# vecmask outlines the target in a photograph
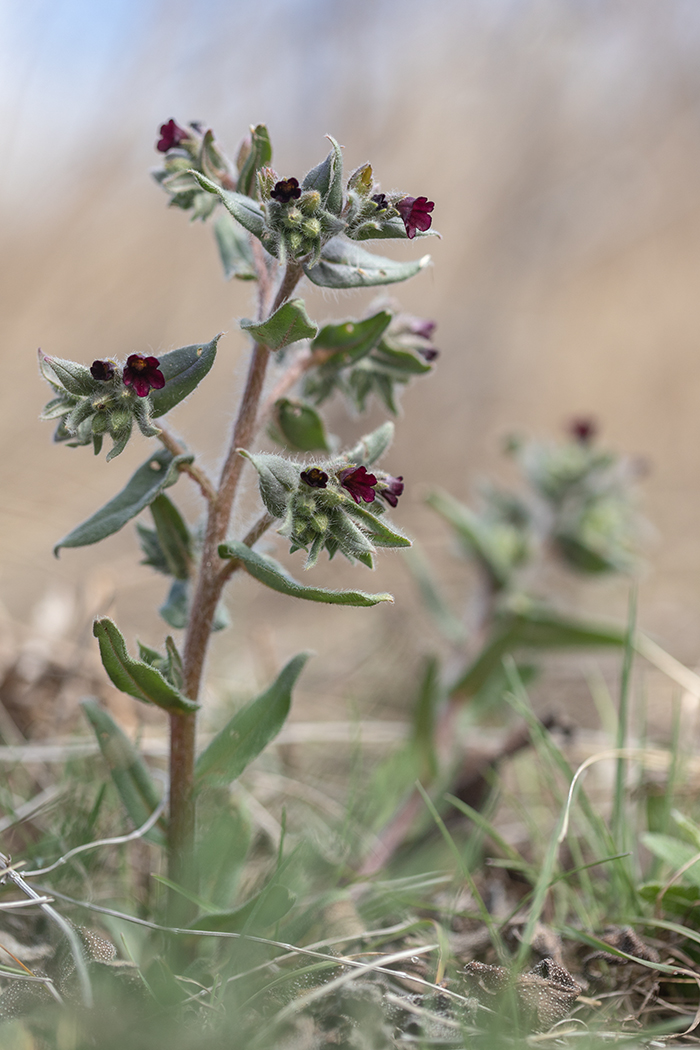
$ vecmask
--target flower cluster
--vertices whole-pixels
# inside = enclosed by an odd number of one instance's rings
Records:
[[[341,147],[331,138],[332,148],[325,160],[309,171],[301,182],[294,176],[282,178],[269,165],[272,151],[266,127],[258,125],[240,149],[235,167],[230,163],[215,143],[213,133],[193,122],[185,129],[172,118],[161,126],[156,148],[164,156],[163,167],[153,174],[170,196],[172,205],[192,211],[194,218],[207,219],[221,199],[240,223],[261,240],[268,253],[280,259],[295,258],[313,267],[319,262],[323,245],[339,233],[358,241],[389,237],[413,239],[430,231],[434,204],[424,196],[380,192],[374,182],[371,165],[365,163],[344,182]],[[220,192],[234,190],[256,204],[240,205]]]
[[[303,468],[282,456],[245,453],[258,471],[261,496],[269,512],[283,521],[278,532],[290,539],[292,551],[307,550],[306,568],[315,564],[322,550],[326,550],[331,558],[338,550],[352,561],[357,560],[372,568],[375,546],[400,547],[409,545],[407,539],[382,520],[386,504],[395,508],[404,490],[403,476],[394,477],[373,467],[372,473],[368,468],[377,450],[387,446],[392,425],[386,425],[372,435],[368,435],[350,455],[322,464]],[[366,463],[357,462],[357,451],[366,455]]]
[[[364,411],[369,397],[374,394],[394,415],[398,412],[398,391],[415,376],[429,373],[440,352],[431,341],[436,325],[434,321],[400,314],[393,317],[376,344],[364,356],[347,359],[343,354],[336,354],[305,378],[303,392],[305,396],[316,404],[321,404],[336,390],[342,392],[360,412]]]
[[[97,455],[100,451],[105,433],[112,437],[113,446],[107,458],[112,459],[126,447],[135,421],[144,436],[156,436],[158,432],[151,419],[150,391],[162,389],[166,381],[157,357],[130,354],[123,368],[111,360],[96,359],[89,368],[74,362],[51,357],[40,352],[39,361],[42,374],[57,394],[44,408],[42,419],[58,419],[54,440],[68,442],[71,447],[92,444]]]

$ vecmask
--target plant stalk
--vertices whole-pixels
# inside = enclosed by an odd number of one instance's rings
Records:
[[[266,346],[256,342],[253,348],[245,387],[234,426],[231,443],[221,474],[218,489],[208,501],[207,522],[201,560],[184,643],[183,660],[183,692],[192,700],[197,700],[214,617],[221,593],[230,573],[218,555],[218,548],[227,535],[237,488],[244,462],[237,449],[249,445],[257,429],[258,413],[270,352]],[[194,774],[196,731],[196,713],[171,713],[170,724],[170,808],[168,854],[168,877],[188,890],[197,891],[197,874],[193,867],[195,824]],[[274,313],[291,295],[303,273],[301,263],[289,262],[269,314]],[[260,275],[260,312],[265,314],[269,291],[269,275],[264,258],[259,258],[258,269],[264,268]],[[170,893],[171,922],[181,912],[189,915],[191,906],[180,894]]]

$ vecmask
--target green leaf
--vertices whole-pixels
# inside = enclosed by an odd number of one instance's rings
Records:
[[[190,588],[189,581],[176,579],[172,583],[165,601],[158,611],[167,624],[175,629],[186,629],[189,617]],[[217,606],[212,626],[212,632],[217,632],[230,626],[230,618],[223,600]]]
[[[287,663],[274,682],[265,692],[238,711],[214,738],[197,760],[195,774],[198,783],[216,784],[229,783],[238,778],[243,771],[264,749],[279,732],[289,714],[292,690],[310,654],[302,652]]]
[[[188,528],[179,511],[166,495],[160,494],[150,503],[150,511],[153,517],[160,548],[166,563],[168,573],[178,580],[186,580],[191,576],[192,556],[192,540]]]
[[[256,342],[262,344],[273,352],[299,340],[314,338],[318,329],[308,316],[304,301],[300,299],[291,299],[286,302],[269,318],[260,324],[244,319],[240,323],[240,327],[254,338]]]
[[[499,556],[499,552],[490,541],[488,526],[469,508],[455,499],[448,493],[439,491],[428,495],[426,502],[451,525],[467,554],[478,558],[496,590],[500,590],[507,585],[511,577],[513,566],[509,561]]]
[[[246,195],[224,190],[215,183],[198,172],[190,172],[202,188],[208,192],[217,195],[231,215],[247,230],[261,240],[263,236],[265,225],[263,213],[256,201]]]
[[[81,706],[94,731],[100,749],[125,810],[136,828],[142,826],[160,802],[159,792],[144,761],[132,743],[97,700],[87,699],[82,702]],[[155,826],[144,837],[163,846],[165,838],[161,831]]]
[[[404,223],[400,217],[394,216],[387,219],[370,220],[363,222],[355,229],[348,232],[348,236],[357,241],[380,239],[399,239],[404,240],[408,239]],[[434,236],[441,236],[437,231],[431,229],[427,231],[415,231],[415,238]]]
[[[337,351],[325,361],[322,367],[345,367],[356,362],[366,355],[376,346],[392,319],[392,314],[387,311],[382,311],[362,321],[348,321],[338,324],[330,324],[323,327],[318,333],[312,344],[312,350],[325,349]]]
[[[302,190],[317,190],[320,194],[325,207],[336,216],[340,215],[343,205],[343,162],[341,149],[337,141],[330,136],[327,136],[333,147],[323,162],[308,172],[302,183]]]
[[[223,558],[234,558],[241,561],[246,571],[267,586],[283,594],[312,601],[360,607],[370,607],[385,601],[393,602],[393,597],[389,593],[371,594],[362,591],[344,590],[336,590],[308,587],[301,584],[287,573],[283,566],[271,558],[261,555],[239,542],[227,542],[219,546],[219,555]]]
[[[345,453],[348,462],[368,467],[381,458],[393,441],[395,426],[392,421],[386,421],[373,431],[361,437],[358,443]]]
[[[600,574],[608,572],[620,571],[626,566],[606,556],[584,542],[577,536],[561,532],[554,537],[554,542],[564,560],[572,567],[578,571],[592,574]]]
[[[297,450],[310,452],[315,450],[330,451],[330,447],[322,418],[312,407],[301,402],[282,398],[276,402],[276,420],[282,436],[288,445]]]
[[[624,629],[589,623],[566,617],[552,610],[532,604],[528,607],[523,601],[523,608],[517,612],[509,611],[497,617],[494,623],[494,631],[481,651],[451,688],[449,692],[458,692],[470,696],[479,691],[491,675],[500,668],[504,656],[520,648],[560,648],[573,647],[624,646],[628,632]]]
[[[277,924],[292,909],[296,898],[289,890],[282,886],[276,884],[264,889],[239,907],[230,911],[209,913],[199,917],[189,925],[188,929],[222,932],[248,932],[252,929],[263,931]]]
[[[114,622],[108,618],[95,619],[93,626],[93,634],[98,640],[102,662],[113,684],[123,692],[145,703],[152,703],[168,711],[175,711],[189,713],[198,709],[199,705],[185,697],[179,690],[175,689],[155,667],[146,662],[132,658],[128,654],[123,636]]]
[[[88,367],[72,361],[52,357],[45,354],[40,350],[39,355],[40,368],[45,378],[56,388],[62,387],[72,395],[80,396],[94,394],[99,387],[98,381],[93,378]]]
[[[178,480],[180,464],[191,463],[194,457],[190,454],[174,457],[164,448],[153,455],[136,471],[122,491],[107,504],[88,519],[73,530],[53,548],[56,556],[63,547],[79,547],[93,544],[119,531],[127,522],[135,517],[148,506],[168,487]]]
[[[384,520],[362,506],[353,504],[342,507],[346,514],[360,523],[363,529],[377,546],[396,548],[407,548],[411,546],[411,541],[404,535],[390,528]]]
[[[261,497],[268,511],[276,517],[285,517],[290,495],[296,491],[299,485],[300,468],[296,464],[282,456],[266,453],[252,454],[244,450],[239,450],[240,454],[252,463],[259,475],[259,484]]]
[[[149,396],[152,408],[152,417],[157,418],[165,414],[189,395],[209,372],[215,360],[218,341],[221,337],[221,332],[210,343],[189,345],[168,352],[161,356],[159,367],[165,378],[165,386],[159,390],[152,390]]]
[[[405,350],[401,350],[391,347],[382,340],[372,352],[372,360],[375,368],[381,369],[390,375],[401,377],[413,375],[423,375],[433,370],[432,366],[424,360],[419,355]]]
[[[369,253],[355,244],[340,238],[334,238],[323,247],[320,263],[312,267],[304,266],[305,275],[315,284],[322,287],[341,289],[382,285],[404,281],[414,276],[429,265],[430,259],[427,255],[416,261],[400,262]]]
[[[219,215],[214,224],[214,231],[221,261],[226,279],[235,277],[241,280],[253,280],[257,278],[252,251],[247,237],[229,213]]]
[[[251,129],[251,136],[250,149],[238,177],[237,188],[239,192],[250,197],[256,197],[256,175],[258,170],[264,166],[269,164],[272,158],[272,149],[268,131],[265,125],[261,124]]]
[[[175,579],[170,587],[166,600],[158,609],[159,614],[168,625],[177,630],[183,629],[187,626],[189,607],[189,588],[187,580]]]

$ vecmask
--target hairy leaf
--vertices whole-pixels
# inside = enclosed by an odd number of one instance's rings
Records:
[[[165,386],[159,390],[151,390],[149,397],[152,408],[152,417],[157,418],[165,414],[189,395],[209,372],[215,360],[220,333],[210,343],[189,345],[165,353],[159,359],[159,367],[165,379]]]
[[[301,339],[309,339],[315,336],[318,329],[308,316],[303,299],[288,300],[267,320],[260,324],[244,319],[240,323],[240,327],[247,332],[258,342],[272,351],[276,351]]]
[[[265,692],[238,711],[214,738],[198,758],[195,772],[198,782],[211,784],[229,783],[237,778],[279,732],[289,713],[292,690],[310,654],[302,652],[287,663],[274,682]]]
[[[149,663],[129,657],[124,639],[115,623],[108,618],[95,619],[93,626],[93,634],[98,640],[103,665],[114,685],[123,692],[145,703],[152,703],[168,711],[191,712],[197,710],[199,705],[190,700],[168,682],[160,671]]]
[[[257,279],[252,251],[247,237],[229,213],[223,213],[214,221],[214,231],[224,274],[227,279],[235,277],[241,280],[253,280]]]
[[[360,607],[370,607],[382,602],[393,602],[393,597],[389,593],[371,594],[362,591],[348,590],[333,590],[320,588],[306,587],[290,576],[282,566],[273,559],[253,551],[241,542],[228,542],[219,546],[219,555],[223,558],[234,558],[241,561],[246,571],[267,586],[283,594],[312,601]]]
[[[304,266],[304,270],[308,278],[317,286],[341,289],[382,285],[404,281],[414,276],[429,265],[430,259],[427,255],[416,261],[400,262],[369,253],[355,244],[340,238],[334,238],[326,244],[322,250],[320,261],[313,267]]]
[[[276,402],[276,419],[283,441],[294,449],[301,451],[330,451],[330,447],[322,418],[311,406],[298,401],[283,398]]]
[[[190,454],[174,457],[164,448],[153,455],[136,471],[123,490],[107,504],[88,519],[73,530],[54,547],[54,554],[58,555],[60,549],[66,547],[79,547],[93,544],[115,533],[147,507],[168,487],[178,480],[180,464],[191,462],[194,457]]]

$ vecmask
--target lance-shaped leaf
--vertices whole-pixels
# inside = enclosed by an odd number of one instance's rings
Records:
[[[159,368],[165,379],[165,386],[158,390],[152,390],[149,396],[152,408],[151,417],[157,418],[165,414],[189,395],[209,372],[215,360],[218,341],[221,337],[221,333],[208,343],[188,345],[163,354],[160,358]]]
[[[312,350],[331,350],[336,351],[324,362],[323,367],[345,367],[356,362],[367,354],[376,346],[392,319],[392,314],[387,311],[382,311],[362,321],[347,321],[340,324],[330,324],[323,327],[318,333],[312,344]]]
[[[190,454],[174,457],[165,449],[161,449],[148,459],[134,474],[121,492],[92,516],[73,530],[53,548],[56,556],[62,547],[79,547],[93,544],[117,532],[130,520],[135,517],[150,504],[168,487],[178,480],[180,464],[189,463],[194,457]]]
[[[241,449],[238,453],[252,463],[259,475],[260,494],[268,511],[276,517],[284,517],[286,513],[290,495],[296,491],[299,485],[300,467],[282,456],[267,453],[253,454]]]
[[[214,231],[224,274],[227,280],[233,277],[243,280],[255,280],[257,276],[252,251],[247,236],[229,214],[221,214],[214,223]]]
[[[42,374],[53,387],[57,388],[57,383],[72,395],[78,396],[91,394],[99,387],[98,383],[92,376],[88,367],[72,361],[52,357],[39,350],[39,363]]]
[[[341,147],[331,136],[327,136],[333,147],[323,162],[308,172],[303,181],[302,190],[317,190],[320,194],[325,207],[336,216],[341,214],[343,203],[343,191],[342,187],[343,175],[343,164]]]
[[[167,624],[175,629],[185,629],[188,623],[190,607],[190,584],[188,580],[174,579],[165,601],[159,608],[158,612]],[[217,606],[211,628],[212,632],[217,632],[230,626],[231,620],[224,602],[220,601]]]
[[[154,704],[170,712],[188,713],[197,710],[199,705],[186,697],[166,680],[162,673],[149,663],[129,657],[124,639],[115,623],[107,617],[94,620],[93,633],[98,640],[102,662],[113,684],[123,692],[145,703]]]
[[[373,431],[361,437],[358,443],[345,453],[348,462],[368,467],[378,460],[392,443],[394,435],[395,427],[393,421],[386,421]]]
[[[312,339],[316,334],[318,329],[308,316],[303,299],[292,299],[283,304],[270,318],[260,324],[244,319],[240,322],[240,327],[247,332],[258,342],[272,351],[276,351],[301,339]]]
[[[388,219],[378,220],[369,220],[362,223],[353,230],[348,232],[348,236],[357,241],[380,239],[399,239],[404,240],[408,239],[404,222],[400,217],[395,216]],[[414,238],[441,235],[436,231],[432,229],[426,231],[415,230]]]
[[[294,449],[308,452],[317,450],[330,451],[330,447],[322,418],[311,406],[304,403],[283,398],[276,402],[276,419],[282,438]]]
[[[500,668],[504,655],[522,648],[621,647],[626,643],[627,633],[625,629],[581,621],[565,616],[545,607],[529,604],[516,612],[511,611],[500,615],[496,620],[494,630],[484,647],[451,688],[449,692],[459,692],[468,696],[473,695],[483,686],[492,673]]]
[[[95,733],[97,741],[125,810],[136,828],[142,826],[160,802],[159,792],[147,766],[132,743],[103,707],[95,699],[88,699],[82,702],[82,708]],[[155,826],[144,837],[163,846],[165,841],[164,834]]]
[[[168,574],[181,581],[188,579],[191,574],[192,562],[192,540],[188,528],[179,511],[166,495],[160,494],[150,503],[150,509],[156,528],[157,537],[167,568]]]
[[[404,281],[416,275],[430,263],[430,256],[427,255],[416,261],[400,262],[372,254],[349,241],[335,237],[324,246],[319,263],[312,267],[304,266],[305,275],[317,286],[341,289],[376,286]]]
[[[288,574],[281,564],[273,559],[253,551],[241,542],[228,542],[219,546],[219,555],[223,558],[233,558],[239,560],[248,573],[262,583],[274,590],[290,596],[318,602],[359,607],[370,607],[382,602],[393,602],[393,597],[389,593],[371,594],[363,591],[322,589],[304,586]]]
[[[250,147],[245,161],[242,166],[238,177],[237,188],[239,192],[250,197],[256,197],[256,174],[259,169],[269,164],[272,158],[272,149],[268,131],[265,125],[260,124],[251,129]]]
[[[242,194],[224,190],[214,182],[197,172],[190,172],[202,188],[208,192],[217,195],[231,215],[246,229],[258,238],[262,238],[265,226],[263,213],[259,205],[251,198]]]
[[[401,376],[426,374],[432,370],[432,366],[416,354],[403,350],[399,350],[389,346],[382,340],[372,352],[371,357],[375,368],[387,372],[387,374]]]
[[[406,548],[411,546],[411,541],[404,535],[392,529],[380,518],[362,506],[354,504],[344,506],[345,513],[356,520],[370,537],[375,545],[393,548]]]
[[[289,714],[292,690],[310,654],[306,652],[299,654],[287,663],[274,682],[266,691],[237,712],[214,738],[197,760],[195,774],[198,782],[210,784],[229,783],[237,778],[279,732]]]

